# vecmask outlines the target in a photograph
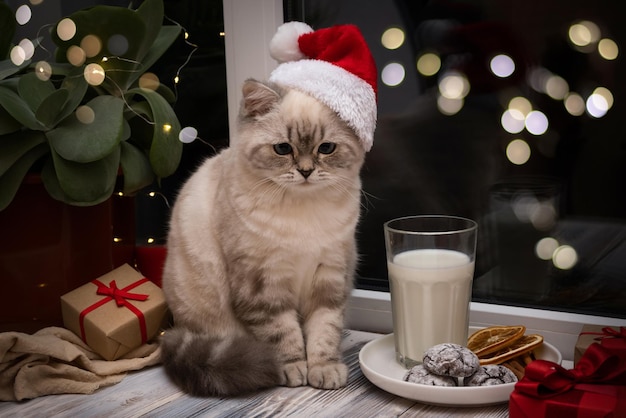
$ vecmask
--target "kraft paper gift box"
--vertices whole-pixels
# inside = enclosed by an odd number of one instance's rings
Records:
[[[592,344],[597,342],[610,350],[617,351],[623,350],[626,354],[626,327],[609,327],[598,325],[583,325],[575,346],[574,363],[576,365],[587,349]]]
[[[601,344],[593,343],[587,349],[574,369],[567,370],[555,363],[543,360],[536,360],[527,365],[524,378],[517,383],[509,399],[509,418],[564,418],[575,417],[598,418],[613,418],[624,417],[626,412],[626,352],[617,352],[604,348]]]
[[[61,297],[62,314],[65,327],[77,334],[87,345],[107,360],[115,360],[153,338],[158,333],[167,312],[167,306],[161,289],[130,266],[126,264],[66,294]]]

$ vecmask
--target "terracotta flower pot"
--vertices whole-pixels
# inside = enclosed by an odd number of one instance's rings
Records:
[[[60,296],[73,289],[102,275],[127,262],[132,264],[134,245],[134,202],[132,198],[113,197],[99,205],[88,207],[77,207],[64,204],[49,197],[38,176],[28,176],[12,203],[5,210],[0,212],[0,285],[2,289],[2,302],[0,306],[0,331],[14,331],[31,332],[50,325],[62,326]]]

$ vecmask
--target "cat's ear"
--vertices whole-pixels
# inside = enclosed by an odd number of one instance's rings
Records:
[[[247,79],[242,86],[243,98],[241,111],[243,116],[258,116],[263,115],[270,111],[280,98],[279,93],[268,86],[260,82],[253,79]]]

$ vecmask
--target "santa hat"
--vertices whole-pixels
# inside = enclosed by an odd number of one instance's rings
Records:
[[[270,55],[281,64],[270,74],[269,81],[304,92],[322,102],[336,112],[357,134],[365,151],[369,151],[372,146],[377,114],[377,73],[375,63],[370,51],[359,29],[353,25],[340,25],[315,31],[303,22],[289,22],[280,26],[269,45]]]

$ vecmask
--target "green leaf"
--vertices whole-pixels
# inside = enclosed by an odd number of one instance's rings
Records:
[[[91,205],[102,201],[111,196],[115,186],[120,160],[120,147],[118,146],[107,156],[97,161],[86,163],[79,163],[63,159],[60,155],[53,151],[54,176],[47,170],[44,176],[42,171],[42,177],[45,187],[54,198],[59,198],[59,189],[65,198],[59,199],[74,205]]]
[[[97,96],[85,105],[93,110],[95,117],[92,123],[84,123],[78,120],[75,116],[71,116],[66,119],[56,128],[46,133],[52,147],[63,159],[80,163],[85,163],[97,161],[108,155],[118,146],[123,134],[123,112],[124,104],[121,99],[111,96]]]
[[[67,102],[70,93],[64,89],[55,90],[55,91],[43,100],[36,112],[36,118],[47,127],[51,128],[55,126],[59,120],[59,115]]]
[[[33,112],[36,112],[46,97],[55,92],[55,88],[51,81],[47,80],[43,81],[33,72],[22,75],[19,79],[18,88],[18,94],[28,105]]]
[[[23,99],[15,92],[5,87],[0,86],[0,106],[4,107],[10,115],[27,128],[34,130],[45,130],[45,126],[37,120],[34,113]]]
[[[18,130],[23,126],[14,118],[0,105],[0,135],[8,134]]]
[[[11,60],[4,60],[0,62],[0,80],[3,80],[17,73],[30,64],[30,60],[26,61],[17,67]]]
[[[37,146],[45,143],[45,137],[43,133],[39,131],[22,131],[11,134],[0,136],[0,175],[2,175],[6,172],[21,158],[31,150]]]
[[[58,124],[62,120],[69,116],[73,112],[74,112],[83,100],[88,88],[88,84],[83,75],[84,71],[82,67],[76,67],[68,72],[61,85],[61,89],[66,89],[69,93],[67,101],[61,112],[58,115],[54,125]]]
[[[40,144],[31,149],[24,155],[7,171],[0,177],[0,211],[5,209],[10,204],[22,183],[25,176],[35,162],[48,152],[49,148],[46,144]]]
[[[182,144],[178,138],[180,130],[180,124],[174,111],[164,98],[155,92],[150,90],[137,88],[129,90],[129,95],[138,95],[146,99],[152,111],[154,126],[151,146],[149,153],[150,162],[157,177],[166,177],[174,173],[179,164],[182,153]]]
[[[127,195],[131,195],[152,183],[154,179],[154,174],[147,157],[143,152],[133,145],[126,142],[121,142],[121,154],[120,163],[124,177],[124,187],[123,192]]]
[[[157,36],[163,22],[164,10],[163,0],[145,0],[136,11],[137,16],[141,18],[144,23],[146,30],[145,35],[143,39],[144,43],[142,47],[142,54],[138,56],[138,60],[143,61],[145,54],[150,48]]]
[[[96,36],[101,42],[102,47],[98,53],[91,57],[87,58],[86,63],[97,63],[103,67],[107,76],[113,82],[109,84],[111,94],[119,89],[126,90],[129,77],[137,71],[138,63],[148,50],[145,46],[146,27],[143,20],[135,11],[122,7],[102,5],[98,5],[87,9],[77,11],[68,17],[76,24],[76,33],[71,39],[64,41],[59,38],[56,32],[56,26],[52,31],[52,40],[57,45],[56,58],[58,62],[67,62],[66,53],[70,46],[80,46],[80,42],[88,35]],[[107,60],[103,62],[102,58],[106,56]]]
[[[181,30],[181,26],[162,26],[156,39],[141,61],[141,65],[138,71],[131,73],[128,82],[129,87],[144,73],[166,52],[180,34]]]

